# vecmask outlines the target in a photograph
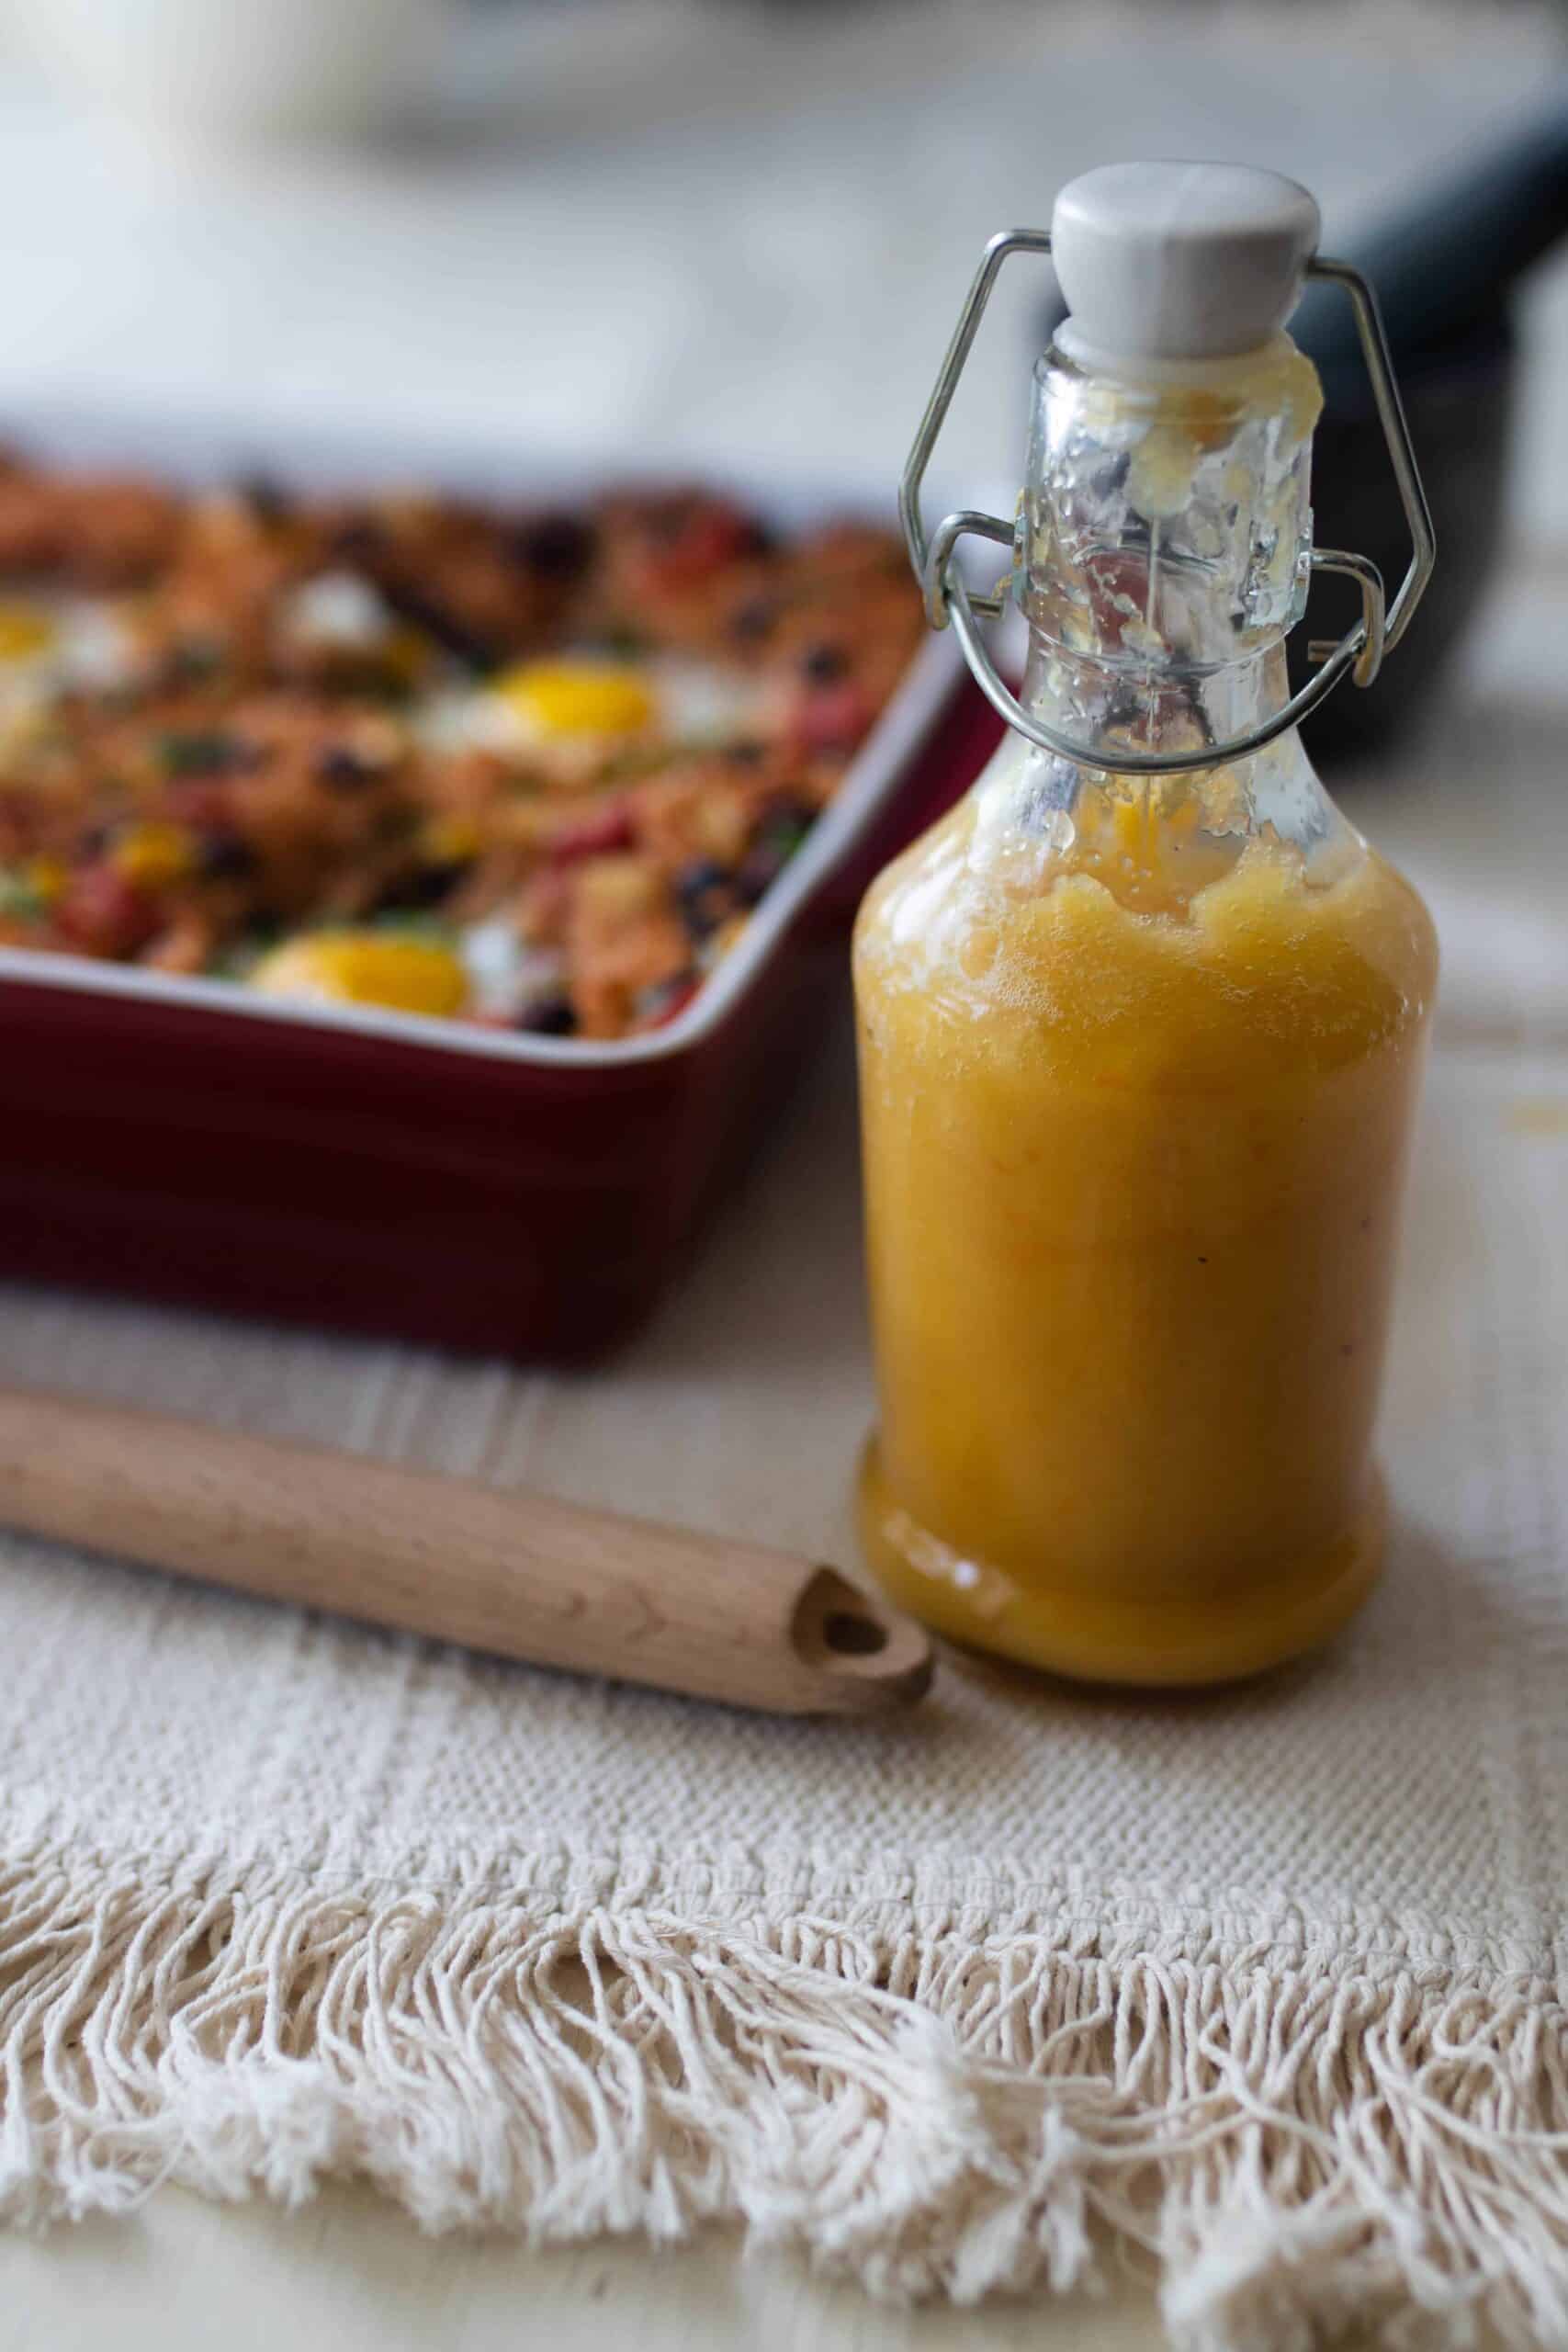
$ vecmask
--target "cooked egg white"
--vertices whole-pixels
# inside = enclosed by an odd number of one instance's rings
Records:
[[[125,681],[135,670],[135,642],[118,607],[109,601],[85,598],[38,599],[0,599],[0,720],[26,717],[42,707],[51,695],[74,688],[100,691]]]
[[[349,570],[335,570],[313,575],[292,591],[281,615],[284,629],[301,643],[332,651],[369,652],[384,647],[398,627],[397,617],[372,582]]]
[[[464,928],[458,950],[468,979],[471,1009],[493,1016],[513,1017],[533,1000],[559,986],[562,968],[559,956],[524,943],[509,917],[496,913]]]

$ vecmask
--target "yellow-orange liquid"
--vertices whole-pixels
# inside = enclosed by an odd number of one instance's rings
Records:
[[[1208,832],[1180,791],[1154,790],[1081,804],[1069,846],[1048,853],[1019,832],[987,840],[983,797],[972,797],[883,875],[863,909],[856,942],[869,1261],[882,1420],[862,1469],[862,1532],[873,1566],[896,1597],[942,1632],[1037,1665],[1091,1679],[1179,1684],[1254,1670],[1324,1637],[1357,1605],[1381,1566],[1383,1509],[1370,1447],[1389,1308],[1399,1196],[1437,957],[1430,919],[1410,886],[1350,835],[1317,872],[1288,843]]]

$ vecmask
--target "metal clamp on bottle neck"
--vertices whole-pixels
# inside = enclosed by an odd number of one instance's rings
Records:
[[[1311,570],[1345,573],[1359,582],[1363,616],[1337,642],[1311,644],[1317,674],[1267,720],[1229,741],[1171,752],[1118,748],[1117,771],[1144,776],[1184,773],[1245,759],[1296,726],[1321,704],[1348,673],[1363,687],[1372,684],[1385,653],[1399,643],[1430,577],[1435,559],[1434,534],[1374,295],[1359,272],[1347,263],[1314,256],[1291,263],[1285,308],[1292,307],[1303,275],[1342,286],[1352,305],[1379,413],[1413,542],[1412,561],[1390,606],[1377,566],[1362,554],[1313,547],[1305,557]],[[1053,232],[1021,229],[993,237],[973,282],[900,481],[900,513],[907,544],[933,628],[953,627],[978,687],[999,716],[1038,748],[1087,767],[1105,767],[1105,749],[1081,743],[1026,709],[999,675],[981,633],[981,616],[999,616],[1017,583],[1012,575],[997,593],[980,594],[969,588],[953,559],[961,538],[973,535],[1013,549],[1015,526],[975,509],[950,513],[927,537],[919,501],[927,469],[1001,266],[1012,254],[1052,254]],[[1122,172],[1201,173],[1213,167],[1115,167]]]

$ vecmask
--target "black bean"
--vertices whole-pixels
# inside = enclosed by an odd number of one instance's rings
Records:
[[[544,1035],[568,1035],[575,1031],[577,1024],[575,1012],[569,999],[562,994],[538,1000],[519,1015],[514,1025],[520,1032]]]
[[[675,880],[677,894],[682,899],[704,895],[716,887],[724,887],[728,881],[728,870],[713,858],[698,858],[691,861],[680,870]]]
[[[472,628],[445,605],[436,595],[404,581],[391,580],[379,582],[387,601],[400,617],[421,629],[468,668],[481,671],[493,668],[508,650],[502,641]]]
[[[382,772],[378,765],[365,760],[347,745],[330,745],[317,755],[314,769],[315,776],[327,788],[336,793],[349,794],[361,791],[374,785]]]
[[[779,617],[779,608],[775,601],[768,597],[755,596],[746,599],[731,615],[728,626],[730,635],[739,642],[754,643],[769,636]]]
[[[580,517],[559,512],[537,517],[518,526],[512,537],[513,551],[523,565],[540,578],[558,582],[569,582],[581,577],[592,562],[596,548],[596,536],[592,526]]]
[[[675,891],[687,927],[700,938],[715,929],[735,910],[736,896],[731,876],[727,868],[713,859],[694,859],[680,870],[675,878]]]
[[[257,864],[256,853],[249,842],[235,833],[210,833],[201,839],[197,857],[198,870],[203,877],[213,880],[238,880],[248,876],[255,870]]]
[[[333,533],[332,541],[334,553],[345,558],[368,559],[382,552],[385,545],[385,531],[378,519],[368,514],[355,514],[345,518]]]
[[[261,522],[274,526],[286,520],[292,512],[294,503],[291,497],[275,479],[262,471],[246,477],[240,484],[240,494]]]
[[[373,911],[379,913],[423,911],[440,904],[468,872],[470,861],[451,861],[424,866],[397,877],[384,888],[375,901]]]

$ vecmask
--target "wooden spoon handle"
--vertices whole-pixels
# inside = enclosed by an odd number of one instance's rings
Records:
[[[513,1658],[787,1713],[872,1714],[919,1699],[931,1679],[931,1645],[915,1623],[862,1594],[829,1568],[783,1552],[391,1466],[317,1448],[263,1441],[170,1419],[45,1396],[0,1391],[0,1521],[52,1539],[286,1602],[317,1607]]]

